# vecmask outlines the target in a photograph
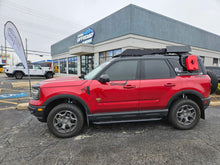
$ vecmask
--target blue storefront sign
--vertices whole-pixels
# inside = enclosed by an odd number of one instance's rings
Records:
[[[93,41],[93,37],[94,39],[95,34],[94,30],[92,28],[88,28],[85,32],[78,35],[77,38],[77,42],[78,44],[81,43],[91,44]]]

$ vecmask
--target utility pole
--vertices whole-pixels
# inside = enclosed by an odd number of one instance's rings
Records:
[[[6,64],[7,66],[7,48],[6,41],[6,37],[5,40],[5,52]]]
[[[27,62],[28,60],[28,56],[27,43],[27,38],[25,38],[25,45],[26,51],[25,52]]]
[[[1,58],[3,55],[3,46],[1,44]],[[1,61],[0,63],[2,63]]]
[[[1,44],[1,56],[3,53],[3,46]]]

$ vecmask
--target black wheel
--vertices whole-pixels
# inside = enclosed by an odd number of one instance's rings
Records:
[[[16,72],[15,74],[15,78],[18,79],[22,79],[23,77],[23,73],[21,72]]]
[[[177,101],[172,105],[172,106],[169,111],[168,118],[171,123],[175,128],[185,130],[193,128],[199,122],[200,118],[200,109],[199,107],[194,101],[186,99],[182,99]]]
[[[76,135],[82,130],[84,123],[84,117],[82,112],[76,105],[64,103],[53,108],[49,114],[47,119],[47,123],[50,131],[56,136],[62,138],[66,138],[71,137]]]
[[[215,92],[218,86],[218,79],[215,73],[209,70],[207,70],[207,73],[211,80],[211,85],[212,83],[211,90],[210,94],[216,93]]]
[[[45,77],[47,78],[45,79],[48,79],[53,78],[53,74],[50,72],[48,72]]]

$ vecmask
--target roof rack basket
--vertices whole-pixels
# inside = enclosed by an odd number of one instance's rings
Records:
[[[168,54],[166,55],[173,54],[177,54],[179,55],[183,53],[187,53],[191,51],[191,47],[189,46],[167,46],[166,48],[162,49],[128,49],[124,51],[120,54],[113,56],[115,57],[119,57],[136,56],[151,55],[160,54]]]

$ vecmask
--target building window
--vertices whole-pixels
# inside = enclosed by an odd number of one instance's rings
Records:
[[[73,57],[68,58],[68,73],[71,74],[77,74],[77,56]]]
[[[99,53],[99,64],[101,64],[106,61],[110,59],[114,56],[121,53],[122,51],[122,49],[117,49],[113,50],[102,52]]]
[[[53,69],[55,73],[59,73],[59,69],[58,60],[54,60],[56,61],[53,61]]]
[[[213,65],[218,66],[218,58],[213,58]]]
[[[67,73],[67,68],[66,59],[60,59],[60,73]]]
[[[205,57],[204,56],[200,56],[201,59],[204,65]]]
[[[90,55],[85,55],[81,56],[81,75],[85,75],[94,69],[94,63],[93,59],[94,61],[94,55],[92,54],[88,54]]]

